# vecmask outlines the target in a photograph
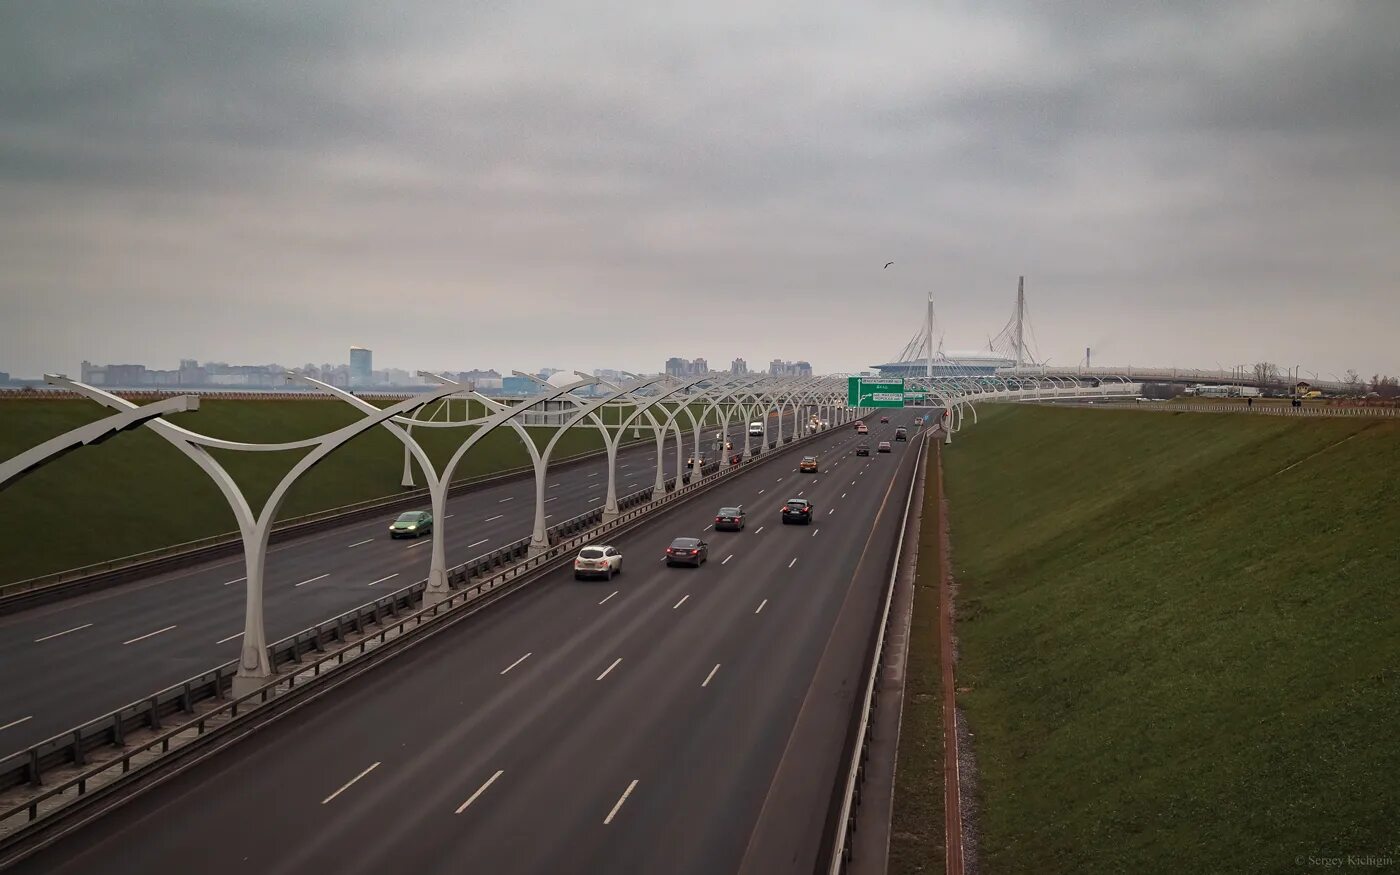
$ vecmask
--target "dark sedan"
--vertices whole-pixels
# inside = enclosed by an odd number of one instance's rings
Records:
[[[782,524],[794,523],[810,524],[813,514],[813,506],[807,499],[796,498],[787,500],[782,509]]]
[[[868,443],[861,443],[856,445],[855,452],[855,456],[870,456],[870,448]]]
[[[719,510],[714,521],[714,530],[719,531],[725,530],[732,531],[739,531],[743,529],[745,524],[745,514],[742,507],[724,507]]]
[[[665,561],[668,566],[683,565],[690,565],[697,568],[708,559],[708,544],[700,539],[692,538],[676,538],[666,550]]]

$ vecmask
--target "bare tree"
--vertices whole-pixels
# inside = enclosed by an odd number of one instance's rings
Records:
[[[1355,369],[1348,369],[1345,374],[1344,382],[1346,386],[1348,395],[1357,395],[1361,394],[1364,388],[1364,382]]]
[[[1255,382],[1262,388],[1268,388],[1273,386],[1278,383],[1280,373],[1277,365],[1269,362],[1260,362],[1253,365],[1253,370]]]

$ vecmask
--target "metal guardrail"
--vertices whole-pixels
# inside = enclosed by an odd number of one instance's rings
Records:
[[[841,875],[850,861],[856,812],[860,803],[860,791],[865,775],[865,765],[869,754],[870,726],[878,695],[880,668],[883,663],[887,640],[886,636],[913,497],[918,479],[916,468],[910,484],[886,590],[876,638],[873,644],[856,734],[842,794],[835,836],[830,851],[829,875]],[[924,430],[919,453],[927,454],[930,430]]]
[[[428,583],[421,580],[269,645],[272,669],[301,664],[305,656],[320,655],[288,677],[277,679],[261,690],[230,701],[126,751],[125,737],[143,729],[160,730],[170,716],[194,714],[198,703],[223,700],[231,690],[238,660],[232,660],[0,760],[0,792],[26,784],[40,786],[46,773],[68,765],[85,765],[91,752],[114,745],[125,748],[119,757],[78,775],[8,811],[0,811],[0,824],[27,811],[31,820],[38,817],[41,802],[76,786],[80,797],[86,792],[85,783],[105,770],[121,766],[123,773],[131,768],[132,759],[161,743],[168,752],[171,738],[190,730],[202,736],[214,717],[258,697],[268,702],[267,690],[274,690],[309,670],[315,675],[332,658],[344,662],[344,654],[358,646],[363,655],[366,641],[376,638],[383,644],[387,630],[399,629],[416,617],[434,617],[447,606],[460,605],[522,575],[567,556],[573,549],[705,488],[727,475],[749,467],[746,463],[724,466],[715,461],[702,467],[702,479],[675,489],[672,477],[666,495],[654,499],[650,486],[619,499],[619,517],[602,524],[602,509],[587,512],[549,528],[551,547],[529,557],[530,538],[522,539],[450,568],[447,582],[456,592],[438,606],[413,611]],[[359,642],[346,643],[351,634],[368,635]],[[335,643],[343,646],[327,653],[326,647]],[[368,636],[371,624],[381,631]]]

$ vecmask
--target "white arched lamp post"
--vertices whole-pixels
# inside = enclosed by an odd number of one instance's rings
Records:
[[[309,439],[275,444],[258,444],[224,440],[198,434],[157,418],[144,423],[198,465],[212,480],[224,496],[238,524],[244,550],[246,574],[245,624],[238,670],[232,682],[235,697],[259,688],[273,674],[266,643],[263,600],[265,564],[269,534],[281,503],[294,482],[333,451],[363,432],[451,393],[451,389],[403,401],[335,431]],[[208,451],[214,449],[253,452],[308,450],[274,488],[260,512],[254,512],[238,485],[225,469]],[[131,410],[137,406],[118,396],[62,376],[46,375],[45,382],[68,389],[117,410]]]
[[[119,412],[63,433],[0,464],[0,489],[7,487],[34,470],[57,459],[82,446],[100,443],[120,432],[138,427],[151,419],[174,413],[199,410],[199,396],[181,395]]]

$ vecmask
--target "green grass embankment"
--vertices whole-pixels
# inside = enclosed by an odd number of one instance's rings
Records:
[[[237,526],[220,492],[196,465],[161,438],[145,428],[117,435],[101,445],[79,449],[34,472],[0,492],[0,583],[12,582],[233,531]],[[384,428],[375,428],[330,455],[293,485],[277,515],[283,519],[402,492],[403,445]],[[349,405],[337,400],[224,400],[204,398],[200,411],[170,417],[171,421],[211,436],[262,443],[290,441],[322,434],[351,423],[359,416]],[[10,457],[53,436],[106,415],[96,403],[78,400],[16,400],[0,402],[0,459]],[[260,508],[283,475],[300,459],[304,452],[256,453],[212,451],[244,490],[254,508]],[[514,431],[502,427],[483,438],[458,465],[454,479],[476,477],[530,464],[529,454]],[[415,428],[413,433],[439,468],[472,430],[461,427],[450,429]],[[574,428],[561,438],[553,460],[603,448],[597,430]],[[554,429],[529,428],[535,443],[542,450]],[[435,402],[421,415],[445,418]],[[463,420],[463,404],[456,402],[451,418]],[[474,401],[471,416],[482,416],[482,407]],[[618,412],[608,411],[605,421],[612,425]],[[415,470],[415,483],[425,485],[421,472]]]
[[[1291,872],[1317,869],[1307,861],[1368,854],[1400,857],[1400,448],[1400,423],[1360,419],[1311,419],[988,406],[945,454],[955,574],[959,582],[960,687],[980,765],[984,872]]]

